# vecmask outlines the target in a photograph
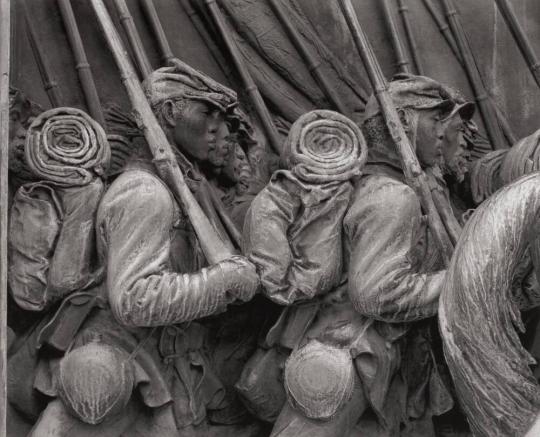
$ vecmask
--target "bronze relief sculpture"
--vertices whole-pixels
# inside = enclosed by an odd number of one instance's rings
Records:
[[[537,231],[540,150],[538,131],[499,151],[512,137],[505,114],[495,107],[493,96],[477,96],[487,124],[476,126],[475,104],[444,81],[403,71],[388,82],[349,0],[340,0],[320,8],[347,32],[347,47],[358,49],[374,93],[365,93],[363,78],[328,48],[329,40],[297,3],[274,0],[262,6],[251,0],[228,0],[180,3],[227,79],[227,85],[174,56],[167,13],[175,8],[147,0],[140,2],[166,64],[158,68],[145,39],[134,3],[114,1],[117,18],[102,0],[91,0],[85,7],[121,80],[124,103],[100,107],[99,68],[86,66],[93,55],[76,44],[72,46],[81,80],[92,88],[91,114],[58,101],[62,95],[54,93],[54,108],[45,110],[14,88],[10,92],[9,303],[7,367],[8,434],[37,437],[94,436],[384,437],[535,436],[540,408],[537,333],[539,296]],[[443,34],[473,80],[475,95],[487,91],[463,34],[464,30],[449,1],[442,2],[453,32]],[[73,40],[85,35],[76,23],[82,10],[62,0],[63,18]],[[400,60],[407,56],[396,25],[390,24]],[[403,0],[398,3],[410,34],[412,16]],[[510,25],[517,26],[505,2],[497,1]],[[116,18],[127,27],[129,45],[124,46]],[[385,19],[392,19],[392,3],[385,2]],[[32,50],[41,50],[34,33]],[[425,1],[438,21],[437,8]],[[223,54],[232,56],[230,71]]]

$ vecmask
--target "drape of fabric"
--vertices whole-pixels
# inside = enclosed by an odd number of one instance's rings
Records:
[[[104,175],[110,161],[110,148],[103,128],[83,111],[75,108],[57,108],[46,111],[36,118],[28,130],[25,148],[26,162],[37,178],[51,182],[58,186],[82,186],[88,184],[95,178]]]
[[[327,99],[310,72],[308,64],[303,60],[269,5],[253,0],[229,0],[223,4],[236,28],[246,43],[255,48],[264,61],[281,76],[282,80],[287,82],[306,96],[318,107],[329,107]],[[367,97],[364,91],[366,85],[355,75],[351,75],[335,57],[302,13],[300,8],[292,2],[281,2],[287,16],[297,30],[300,37],[309,48],[315,58],[322,63],[319,67],[329,80],[338,97],[349,110],[345,115],[350,116],[355,112],[361,112]]]

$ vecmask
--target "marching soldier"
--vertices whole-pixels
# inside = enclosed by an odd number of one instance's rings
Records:
[[[285,366],[285,382],[288,400],[274,426],[272,436],[287,437],[297,436],[324,437],[349,435],[360,420],[358,432],[376,435],[372,428],[368,429],[360,419],[366,411],[372,410],[381,429],[389,435],[434,436],[433,416],[438,416],[453,408],[453,400],[438,366],[439,351],[435,316],[445,271],[438,250],[435,246],[417,195],[405,181],[400,161],[374,95],[367,105],[363,129],[368,145],[368,163],[361,178],[356,181],[352,200],[344,219],[346,258],[348,262],[348,292],[324,305],[304,339],[304,344],[292,353]],[[449,139],[458,143],[451,146],[456,150],[463,147],[461,123],[448,123],[457,114],[467,120],[472,114],[471,105],[466,103],[456,104],[447,88],[426,77],[412,76],[390,82],[390,93],[422,167],[429,173],[443,164],[443,146]],[[442,177],[431,183],[445,184]]]
[[[195,321],[225,311],[229,303],[250,301],[257,289],[259,282],[254,266],[240,255],[212,265],[204,267],[202,253],[190,224],[180,205],[157,175],[148,152],[141,148],[122,174],[116,178],[103,197],[98,207],[95,221],[97,259],[104,272],[104,282],[96,288],[98,305],[90,313],[70,343],[67,353],[61,358],[41,360],[33,387],[52,398],[30,434],[34,436],[116,436],[123,435],[166,436],[257,435],[258,427],[249,425],[211,426],[208,417],[210,411],[221,411],[227,408],[226,390],[212,366],[208,346],[208,331],[212,321]],[[169,140],[175,147],[178,161],[193,190],[197,191],[203,183],[202,169],[209,160],[216,158],[229,140],[229,130],[237,95],[179,61],[175,66],[162,68],[152,73],[145,81],[145,91],[155,113]],[[52,322],[60,324],[46,332],[59,332],[63,325],[61,310]],[[216,423],[234,424],[233,419]]]

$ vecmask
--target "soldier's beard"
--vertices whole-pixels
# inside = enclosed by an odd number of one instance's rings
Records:
[[[443,173],[452,177],[457,182],[463,182],[465,176],[468,171],[468,162],[463,156],[459,155],[453,158],[450,163],[445,164],[443,167]]]

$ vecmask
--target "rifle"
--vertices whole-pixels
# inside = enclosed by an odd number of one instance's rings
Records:
[[[30,17],[27,6],[26,0],[22,0],[21,3],[22,8],[26,25],[26,29],[32,51],[46,92],[52,107],[56,107],[61,106],[62,99],[59,92],[58,84],[51,74],[47,64],[43,55],[43,51],[40,45],[39,39],[30,21]]]
[[[465,67],[463,59],[449,26],[439,14],[431,0],[423,0],[424,4],[435,22],[439,30],[445,39],[460,65],[465,69]],[[514,144],[517,140],[517,139],[510,126],[505,115],[494,100],[494,97],[489,92],[485,86],[484,87],[496,114],[498,122],[505,137],[510,144]],[[480,75],[478,66],[475,60],[475,66],[479,75]],[[471,85],[474,93],[474,87]],[[471,83],[468,75],[469,83]]]
[[[153,71],[153,69],[150,62],[144,50],[142,42],[137,30],[130,12],[125,0],[113,0],[118,13],[120,21],[123,27],[136,61],[139,71],[144,79]]]
[[[434,20],[439,30],[442,34],[459,63],[463,66],[464,62],[461,56],[461,54],[457,46],[449,26],[445,21],[439,14],[431,0],[423,0],[425,6],[428,11]]]
[[[399,116],[388,91],[388,87],[380,66],[367,37],[361,27],[350,0],[339,0],[339,4],[363,62],[390,134],[396,145],[402,164],[405,177],[409,185],[414,189],[418,196],[423,209],[427,215],[428,223],[445,263],[449,264],[453,251],[453,246],[438,211],[435,206],[426,176],[421,167],[403,127]]]
[[[528,38],[521,27],[517,18],[510,4],[507,0],[495,0],[499,10],[504,18],[515,41],[531,72],[536,83],[540,88],[540,63]]]
[[[90,0],[92,6],[121,75],[122,81],[127,91],[140,128],[143,131],[151,152],[154,158],[154,162],[160,176],[168,186],[178,202],[182,204],[196,233],[202,249],[209,263],[216,263],[233,255],[226,243],[221,238],[204,213],[194,197],[186,183],[173,151],[166,137],[148,103],[134,69],[126,53],[119,35],[114,26],[103,0]]]
[[[198,12],[191,4],[190,0],[179,0],[186,14],[189,18],[200,36],[209,50],[212,56],[224,74],[230,84],[234,82],[233,74],[221,52],[208,32]]]
[[[461,54],[463,61],[463,65],[473,89],[488,136],[495,149],[503,149],[507,147],[502,136],[496,112],[493,106],[489,100],[489,96],[485,87],[481,76],[468,42],[457,10],[453,4],[452,0],[442,0],[443,5],[457,46]]]
[[[424,71],[420,57],[419,52],[414,33],[411,23],[409,19],[409,9],[404,0],[398,0],[399,9],[402,19],[403,25],[408,42],[413,61],[415,65],[416,71],[419,75],[424,75]]]
[[[224,206],[216,193],[214,188],[205,180],[199,191],[199,195],[200,205],[218,232],[231,250],[235,249],[226,236],[230,235],[239,249],[242,243],[242,235],[226,211]],[[175,58],[173,54],[160,20],[152,0],[142,0],[147,17],[152,21],[152,28],[158,41],[158,44],[161,50],[162,58],[168,63],[174,63]]]
[[[141,0],[144,12],[148,20],[155,35],[162,55],[162,59],[165,64],[167,64],[176,57],[173,54],[170,46],[161,23],[154,4],[152,0]]]
[[[0,351],[1,355],[0,360],[0,435],[6,435],[7,385],[7,353],[8,337],[7,314],[8,288],[7,282],[8,268],[8,194],[9,126],[10,121],[9,108],[10,55],[11,14],[10,5],[10,0],[0,0],[0,205],[3,205],[0,209]]]
[[[328,79],[321,70],[322,65],[321,61],[316,59],[295,28],[288,18],[280,3],[280,0],[268,0],[275,14],[299,53],[306,63],[310,72],[314,77],[327,98],[337,110],[343,114],[347,114],[348,113],[347,109],[336,94],[331,85]]]
[[[90,66],[88,62],[78,27],[70,1],[71,0],[57,0],[64,25],[66,29],[68,38],[76,63],[76,67],[90,115],[105,128],[105,122],[104,115]]]
[[[215,0],[204,0],[210,12],[222,38],[229,51],[246,90],[259,117],[270,143],[275,151],[280,155],[282,146],[280,138],[269,111],[263,99],[244,62],[235,42],[229,32],[227,25],[219,7]]]
[[[397,63],[398,69],[400,73],[411,73],[410,64],[409,60],[405,54],[404,48],[401,41],[397,28],[396,24],[393,18],[389,2],[389,0],[382,0],[381,4],[382,3],[385,20],[391,37],[392,43],[393,48],[397,59]]]

